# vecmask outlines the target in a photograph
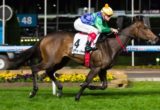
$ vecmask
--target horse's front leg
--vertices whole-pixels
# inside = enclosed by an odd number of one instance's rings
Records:
[[[98,89],[102,90],[106,89],[108,85],[107,84],[106,70],[104,69],[102,70],[98,73],[98,77],[99,76],[101,82],[102,82],[101,86],[89,85],[87,87],[88,89],[93,90],[100,90]]]
[[[76,102],[77,101],[81,98],[80,97],[85,89],[90,83],[93,79],[98,73],[100,70],[99,68],[95,68],[91,69],[91,70],[87,76],[85,81],[81,86],[81,88],[75,97]]]

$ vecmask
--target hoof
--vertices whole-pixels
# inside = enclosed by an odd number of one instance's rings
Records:
[[[56,92],[56,96],[60,98],[62,97],[63,93],[62,92],[62,88],[59,88]]]
[[[75,102],[76,100],[78,103],[79,99],[80,98],[75,98]]]
[[[30,92],[29,94],[29,98],[33,98],[35,95],[35,93],[34,92]]]
[[[58,91],[56,94],[57,97],[61,98],[62,96],[62,91]]]
[[[36,94],[38,90],[38,87],[35,88],[30,92],[29,97],[30,98],[34,97]]]
[[[75,98],[75,101],[79,101],[80,99],[79,95],[78,97],[77,95]]]

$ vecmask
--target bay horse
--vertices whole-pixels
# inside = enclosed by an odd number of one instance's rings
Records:
[[[38,87],[36,79],[37,75],[37,73],[41,70],[45,70],[47,75],[54,81],[58,89],[57,93],[58,97],[62,95],[62,88],[63,88],[62,84],[58,81],[56,79],[54,75],[55,72],[65,66],[66,64],[70,59],[75,61],[83,65],[84,63],[84,55],[80,55],[72,54],[71,51],[72,51],[73,39],[75,34],[71,32],[69,32],[60,31],[52,34],[47,35],[32,47],[21,53],[14,59],[11,61],[14,62],[13,68],[19,66],[26,61],[32,58],[36,57],[39,59],[39,63],[35,65],[33,64],[31,67],[33,78],[33,89],[30,93],[30,97],[34,97],[38,91]],[[75,96],[75,100],[79,100],[83,92],[86,88],[88,88],[92,90],[98,89],[103,90],[107,88],[107,86],[106,71],[112,67],[116,58],[123,49],[121,47],[117,42],[118,41],[114,38],[106,38],[102,41],[96,43],[97,50],[91,52],[90,71],[87,76],[85,81],[81,86],[80,90],[79,91]],[[118,34],[122,44],[125,46],[134,38],[140,38],[144,40],[147,40],[153,43],[155,43],[158,41],[158,37],[147,27],[143,21],[135,21],[127,27],[122,30]],[[99,86],[90,85],[91,82],[96,75],[98,75],[103,85]]]

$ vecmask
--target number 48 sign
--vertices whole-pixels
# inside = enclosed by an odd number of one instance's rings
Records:
[[[36,27],[37,23],[37,15],[35,14],[18,14],[17,17],[19,23],[21,27]]]
[[[26,25],[31,25],[32,23],[32,17],[30,16],[26,17],[23,17],[21,22]]]

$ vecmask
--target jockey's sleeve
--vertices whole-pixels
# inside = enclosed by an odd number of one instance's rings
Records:
[[[101,18],[97,17],[95,21],[95,25],[98,29],[99,31],[103,33],[103,32],[107,32],[107,33],[111,32],[111,30],[106,22],[103,22]]]

